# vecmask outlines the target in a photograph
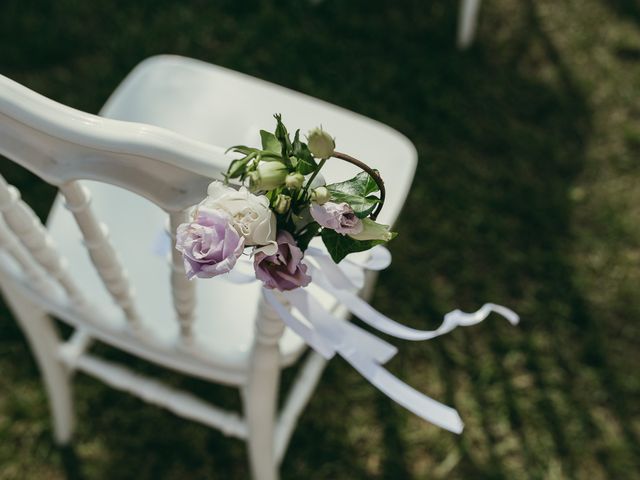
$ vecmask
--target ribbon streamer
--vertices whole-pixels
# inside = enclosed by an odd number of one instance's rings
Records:
[[[380,365],[389,360],[396,352],[395,347],[352,324],[344,320],[334,317],[323,309],[306,290],[299,289],[284,293],[283,297],[296,308],[317,328],[317,332],[327,340],[339,355],[355,368],[358,372],[377,388],[398,403],[422,418],[455,433],[460,433],[463,428],[462,420],[454,409],[444,405],[419,392],[398,379]]]
[[[323,307],[308,289],[300,288],[285,292],[276,292],[263,288],[264,298],[284,323],[325,359],[329,360],[337,354],[343,358],[374,386],[394,401],[425,420],[454,433],[461,433],[464,425],[457,411],[421,393],[400,380],[383,367],[397,352],[397,348],[386,341],[348,321],[337,317]],[[314,284],[331,295],[359,319],[381,332],[400,339],[416,341],[429,340],[450,332],[459,326],[470,326],[481,322],[493,312],[503,316],[514,326],[519,322],[519,316],[511,310],[501,305],[486,303],[477,312],[467,313],[457,309],[446,314],[440,326],[434,330],[421,330],[405,326],[382,314],[356,294],[364,285],[364,270],[382,270],[391,264],[391,255],[384,246],[376,246],[370,252],[370,256],[365,261],[347,259],[336,265],[326,251],[310,246],[305,253],[308,268]],[[256,281],[255,276],[239,268],[224,276],[229,282],[244,284]],[[303,321],[290,311],[291,306],[308,322]]]
[[[339,300],[350,312],[366,323],[382,332],[401,339],[416,341],[429,340],[450,332],[459,326],[470,326],[481,322],[493,312],[497,313],[505,317],[513,326],[519,322],[519,317],[516,313],[505,307],[491,303],[484,304],[478,311],[471,313],[465,313],[458,309],[446,314],[441,325],[436,330],[420,330],[405,326],[387,317],[373,308],[365,301],[348,290],[337,287],[341,281],[335,283],[329,279],[339,277],[336,271],[331,277],[325,275],[328,265],[323,265],[322,269],[314,268],[312,275],[315,284],[319,286]],[[335,263],[334,268],[340,268]]]

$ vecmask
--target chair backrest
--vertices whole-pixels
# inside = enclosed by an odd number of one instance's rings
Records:
[[[383,178],[391,187],[378,221],[392,224],[396,219],[409,191],[417,162],[417,153],[412,143],[400,133],[384,124],[340,107],[278,85],[238,72],[196,60],[169,55],[161,55],[146,59],[137,66],[117,88],[101,110],[101,114],[110,118],[157,125],[207,143],[226,147],[240,144],[253,145],[260,144],[259,129],[269,130],[275,126],[273,113],[282,113],[285,124],[291,129],[299,128],[303,135],[320,124],[336,137],[338,150],[354,156],[380,171]],[[350,164],[332,159],[322,170],[327,182],[341,181],[360,171]]]
[[[5,77],[0,76],[0,154],[31,171],[47,182],[58,187],[83,236],[84,243],[100,277],[132,326],[136,327],[139,317],[127,275],[110,243],[106,229],[92,211],[90,193],[78,180],[94,180],[115,185],[147,198],[169,214],[172,232],[185,218],[185,209],[201,200],[211,179],[229,164],[223,149],[196,141],[157,127],[102,118],[66,107],[37,94]],[[29,278],[34,288],[45,294],[51,294],[51,279],[55,279],[73,305],[83,307],[87,300],[65,268],[65,261],[59,256],[51,242],[46,229],[23,200],[15,187],[10,185],[0,176],[0,208],[4,221],[0,220],[0,241]],[[194,310],[194,285],[186,280],[180,254],[173,252],[172,292],[183,338],[188,339]]]
[[[110,241],[105,227],[92,211],[90,193],[80,181],[89,180],[115,185],[146,198],[168,214],[170,233],[185,220],[185,209],[201,200],[211,179],[220,177],[230,161],[221,147],[249,140],[247,134],[267,125],[273,112],[284,108],[285,118],[306,129],[316,125],[309,122],[328,122],[342,132],[338,138],[341,148],[366,160],[397,187],[386,203],[379,220],[389,223],[395,221],[409,188],[416,162],[415,150],[409,141],[388,127],[342,109],[251,77],[196,61],[173,60],[169,57],[156,57],[143,62],[121,85],[102,111],[108,118],[88,114],[56,103],[0,75],[0,153],[57,187],[80,230],[90,257],[102,282],[133,328],[139,323],[139,313],[128,277]],[[52,276],[74,304],[83,305],[85,299],[48,238],[48,233],[19,196],[19,192],[0,177],[0,206],[9,231],[1,233],[7,242],[17,235],[26,249],[16,243],[11,254],[39,289],[52,283],[46,279]],[[182,340],[191,339],[196,299],[194,282],[187,282],[180,254],[172,248],[171,294]],[[217,123],[213,129],[208,122],[209,108],[194,108],[190,121],[177,122],[174,114],[183,105],[201,105],[203,95],[206,105],[215,105]],[[350,165],[338,163],[328,164],[330,177],[344,178]],[[121,121],[112,118],[125,118],[162,125],[165,129],[146,124]]]

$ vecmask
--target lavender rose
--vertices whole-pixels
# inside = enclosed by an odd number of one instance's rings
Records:
[[[180,224],[177,230],[176,249],[183,254],[186,273],[189,280],[194,277],[209,278],[229,272],[235,265],[238,258],[242,253],[244,248],[244,238],[239,235],[233,226],[229,215],[223,211],[200,206],[197,211],[196,217],[192,223]]]
[[[303,253],[296,243],[292,235],[286,231],[280,231],[277,236],[278,250],[274,255],[268,255],[263,252],[258,252],[254,258],[254,267],[257,278],[263,282],[266,288],[284,291],[306,286],[310,283],[311,277],[306,274],[307,266],[302,263]]]
[[[310,209],[311,214],[315,221],[323,227],[334,230],[338,233],[345,234],[357,234],[361,232],[363,228],[362,222],[355,214],[352,208],[346,203],[341,203],[327,202],[321,205],[317,204],[312,204]]]

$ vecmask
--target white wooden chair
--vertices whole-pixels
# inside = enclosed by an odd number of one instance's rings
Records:
[[[142,62],[115,91],[98,116],[67,108],[0,75],[0,154],[26,168],[60,190],[46,226],[42,225],[16,189],[0,177],[0,288],[28,340],[38,361],[50,401],[56,442],[64,445],[71,441],[74,424],[71,378],[79,370],[186,418],[220,429],[225,434],[247,440],[252,473],[257,479],[274,479],[297,419],[309,399],[325,365],[323,357],[310,353],[280,412],[276,412],[280,369],[293,365],[306,348],[304,342],[285,327],[262,299],[259,284],[235,285],[220,278],[190,282],[185,279],[182,260],[174,248],[169,262],[166,254],[152,253],[163,227],[172,232],[185,218],[185,210],[204,196],[207,184],[229,165],[223,150],[230,145],[259,143],[258,129],[273,127],[272,113],[281,112],[287,124],[305,130],[321,124],[336,137],[341,150],[363,159],[381,171],[390,194],[379,220],[393,224],[408,193],[416,163],[416,150],[404,136],[382,124],[296,92],[219,67],[180,57],[159,55]],[[185,392],[178,391],[89,352],[93,341],[100,341],[166,368],[240,389],[244,400],[244,412],[226,412]],[[53,315],[76,329],[68,341],[62,341],[49,315]],[[328,163],[327,180],[343,178],[351,172],[345,163]],[[330,297],[321,298],[327,308],[335,305]],[[346,310],[337,307],[336,313],[346,318]]]

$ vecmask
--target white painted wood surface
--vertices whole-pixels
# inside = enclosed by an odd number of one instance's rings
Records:
[[[194,282],[187,279],[184,263],[181,253],[175,248],[176,236],[176,232],[179,225],[189,221],[187,212],[183,211],[170,214],[169,229],[169,235],[171,239],[171,282],[174,306],[180,327],[180,336],[181,340],[187,347],[193,344],[193,325],[195,313],[195,305],[196,299],[195,286]]]
[[[182,417],[220,430],[226,435],[246,440],[247,434],[246,422],[236,413],[227,412],[203,401],[195,396],[169,387],[158,381],[140,374],[133,373],[130,369],[88,354],[82,354],[75,357],[68,355],[64,349],[60,350],[62,359],[68,369],[72,371],[81,371],[94,377],[115,388],[132,394],[147,402],[164,408]]]
[[[58,350],[61,345],[61,340],[52,320],[43,309],[36,305],[19,290],[14,287],[10,278],[6,276],[0,270],[0,290],[3,294],[4,298],[25,335],[35,357],[43,378],[49,401],[53,422],[54,440],[61,445],[67,444],[71,440],[75,422],[74,418],[72,389],[69,372],[57,356]]]
[[[0,174],[0,210],[6,224],[23,244],[32,257],[45,271],[49,275],[56,279],[66,292],[72,302],[79,306],[84,306],[86,302],[84,296],[68,272],[66,261],[57,254],[52,240],[38,218],[30,207],[21,199],[20,192],[13,186],[8,184]]]
[[[35,290],[44,296],[49,296],[51,293],[51,285],[42,269],[33,259],[29,253],[9,229],[1,215],[0,216],[0,251],[5,251],[15,261],[26,276],[27,281],[32,285]]]
[[[108,238],[108,227],[97,218],[91,209],[91,196],[89,190],[76,181],[72,181],[61,185],[60,190],[66,201],[66,208],[71,211],[83,236],[85,246],[95,267],[103,282],[113,299],[122,309],[132,328],[136,329],[140,328],[140,315],[135,307],[133,289],[129,282],[128,276]]]
[[[255,340],[250,361],[248,383],[243,396],[249,432],[248,445],[253,477],[263,480],[274,480],[278,477],[275,444],[276,420],[280,372],[279,365],[279,354],[278,342],[284,330],[284,325],[273,308],[261,297],[256,318],[256,329]]]
[[[146,60],[129,75],[108,101],[98,117],[57,104],[0,75],[0,153],[58,188],[72,214],[66,213],[60,199],[55,203],[47,225],[60,244],[58,252],[49,232],[20,198],[19,192],[0,178],[0,288],[29,340],[40,367],[51,404],[56,441],[68,443],[74,430],[70,381],[72,371],[83,371],[113,386],[183,416],[248,441],[253,476],[259,480],[274,480],[296,422],[310,398],[326,362],[312,353],[300,372],[279,416],[276,411],[280,370],[296,361],[305,346],[262,302],[259,285],[237,286],[216,280],[187,282],[180,254],[172,249],[170,262],[153,256],[150,239],[168,223],[171,233],[186,217],[184,211],[204,197],[208,183],[230,163],[223,149],[228,145],[259,142],[258,130],[273,124],[272,113],[282,112],[287,123],[305,130],[323,123],[339,139],[341,149],[360,157],[382,172],[390,195],[379,221],[393,224],[407,195],[416,166],[416,148],[404,137],[387,126],[309,97],[223,68],[179,57],[163,56]],[[95,339],[173,370],[242,389],[245,417],[221,409],[89,353]],[[48,313],[77,329],[68,342],[62,344]],[[351,173],[349,166],[334,162],[325,173],[329,181],[342,179]],[[92,259],[88,262],[74,234],[83,238]],[[333,298],[319,296],[328,309],[333,307]],[[104,287],[108,290],[106,303],[100,300]],[[95,201],[91,201],[88,181],[99,182],[90,185]],[[57,289],[65,293],[66,300],[56,296]],[[335,314],[347,317],[345,309]],[[139,327],[137,334],[128,325]]]

